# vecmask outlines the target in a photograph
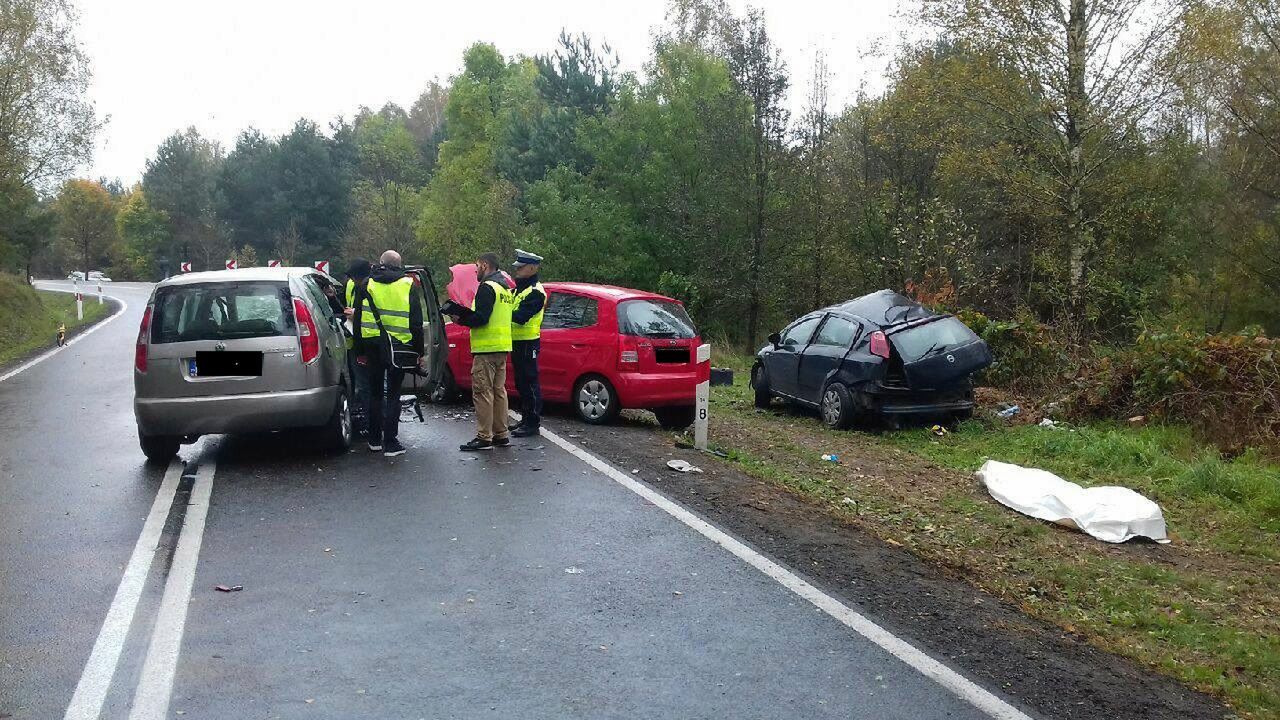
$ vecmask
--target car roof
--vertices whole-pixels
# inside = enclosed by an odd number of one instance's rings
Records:
[[[232,270],[209,271],[186,273],[173,276],[159,283],[157,287],[219,282],[250,282],[273,281],[282,282],[294,277],[299,277],[311,274],[324,275],[315,269],[310,267],[254,267]]]
[[[543,284],[549,291],[562,290],[601,299],[607,299],[616,302],[633,299],[647,299],[660,300],[681,303],[678,300],[654,293],[639,290],[608,285],[572,282],[549,282]]]
[[[825,308],[819,312],[830,312],[842,314],[866,321],[880,328],[886,328],[940,315],[907,297],[888,289],[884,289]]]

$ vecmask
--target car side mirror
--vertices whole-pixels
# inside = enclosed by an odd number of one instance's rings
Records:
[[[776,332],[769,335],[767,339],[774,347],[776,349],[778,348],[781,342],[781,337],[779,333]]]

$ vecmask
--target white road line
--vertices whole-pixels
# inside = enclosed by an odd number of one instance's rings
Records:
[[[86,337],[120,316],[129,308],[123,299],[113,296],[106,296],[120,303],[120,307],[115,313],[74,336],[62,347],[56,347],[39,355],[14,369],[0,376],[0,383],[12,377],[45,360]],[[38,288],[47,291],[74,293],[74,290],[48,287]]]
[[[1000,720],[1032,720],[1029,716],[1006,702],[801,578],[668,498],[544,427],[542,435],[584,462],[653,504],[705,537],[762,572],[884,650],[993,718]]]
[[[128,563],[65,715],[65,720],[96,720],[99,716],[126,639],[168,515],[184,468],[181,460],[175,459],[169,465]]]
[[[164,720],[167,716],[178,659],[211,495],[215,468],[214,459],[201,460],[197,471],[182,529],[178,541],[130,714],[129,720]]]

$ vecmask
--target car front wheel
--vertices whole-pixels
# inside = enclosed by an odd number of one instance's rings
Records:
[[[580,419],[590,424],[605,424],[616,418],[621,409],[617,393],[607,379],[599,376],[588,376],[578,381],[573,394],[573,406]]]
[[[831,428],[842,430],[847,429],[852,425],[855,413],[853,398],[847,387],[840,383],[834,381],[824,389],[820,406],[823,423]]]
[[[754,390],[754,405],[758,408],[768,408],[772,400],[772,392],[764,369],[762,365],[757,365],[752,369],[751,382],[752,387]]]

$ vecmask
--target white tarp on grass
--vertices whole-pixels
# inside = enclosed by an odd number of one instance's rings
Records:
[[[1008,507],[1030,516],[1080,530],[1100,540],[1120,544],[1135,537],[1146,537],[1161,543],[1169,542],[1162,512],[1157,504],[1131,489],[1113,486],[1084,488],[1047,471],[989,460],[976,473],[994,499]]]

